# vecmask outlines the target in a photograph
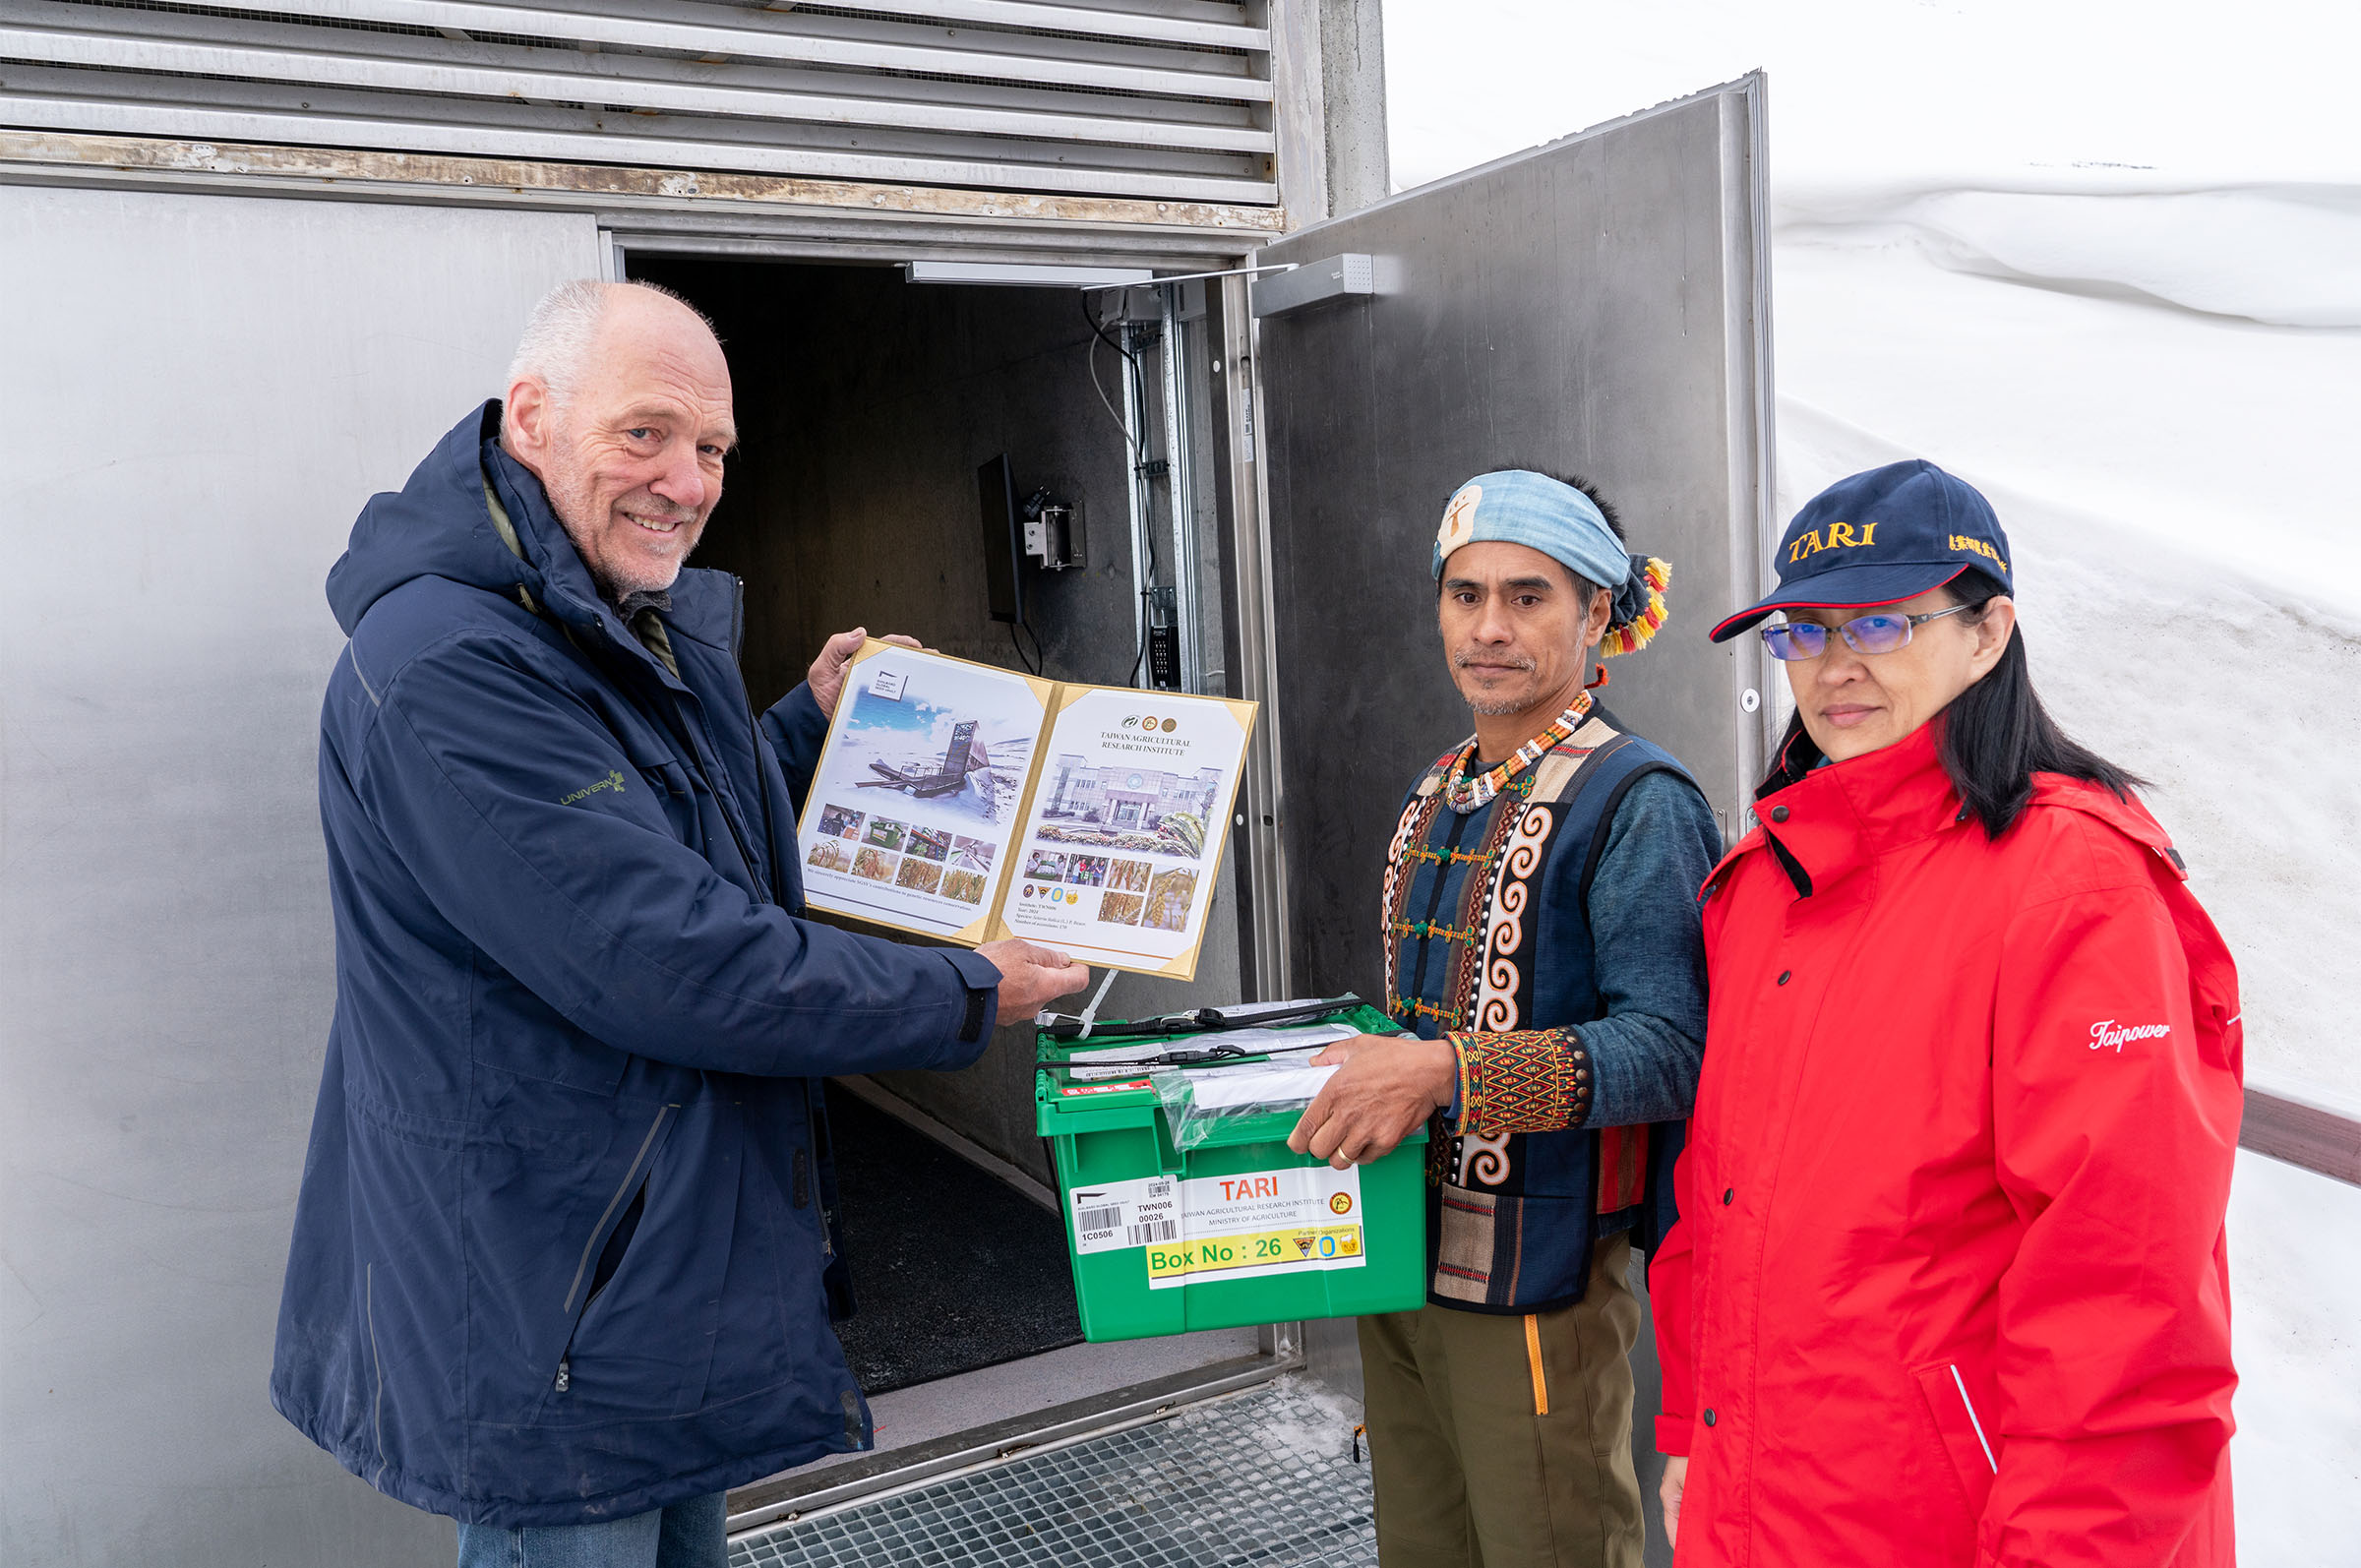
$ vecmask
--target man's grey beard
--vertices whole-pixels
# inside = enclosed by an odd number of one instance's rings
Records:
[[[1531,704],[1531,698],[1517,699],[1503,698],[1470,698],[1470,706],[1473,713],[1482,716],[1505,716],[1522,711]],[[1453,656],[1454,668],[1463,669],[1474,662],[1473,650]],[[1535,661],[1528,659],[1519,662],[1515,667],[1530,675],[1536,667]]]

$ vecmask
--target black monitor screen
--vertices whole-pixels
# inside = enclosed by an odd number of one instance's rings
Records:
[[[1005,623],[1018,624],[1023,616],[1022,591],[1018,564],[1021,553],[1021,527],[1008,458],[1004,453],[982,464],[978,470],[986,575],[991,619]]]

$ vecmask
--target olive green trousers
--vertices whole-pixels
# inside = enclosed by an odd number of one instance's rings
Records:
[[[1629,1238],[1619,1234],[1597,1242],[1585,1297],[1573,1305],[1534,1315],[1498,1315],[1435,1306],[1359,1319],[1367,1431],[1375,1487],[1375,1524],[1380,1568],[1641,1568],[1643,1509],[1630,1444],[1635,1393],[1628,1359],[1643,1313],[1626,1278]]]

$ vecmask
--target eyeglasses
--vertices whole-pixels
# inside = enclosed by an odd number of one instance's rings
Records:
[[[1964,603],[1938,612],[1916,615],[1876,613],[1855,618],[1833,629],[1811,622],[1786,621],[1762,626],[1759,631],[1773,658],[1790,662],[1814,659],[1825,651],[1831,630],[1840,633],[1846,645],[1858,653],[1872,655],[1893,652],[1908,644],[1916,626],[1973,608]]]

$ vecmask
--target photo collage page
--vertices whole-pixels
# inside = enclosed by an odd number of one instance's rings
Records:
[[[1100,688],[1083,694],[1060,712],[1049,738],[1002,917],[1016,935],[1068,949],[1088,961],[1154,969],[1195,948],[1247,737],[1245,727],[1226,700]]]
[[[815,904],[939,936],[957,934],[980,920],[993,904],[996,869],[1004,864],[1045,707],[1023,677],[891,646],[854,665],[813,794],[802,833],[805,881]]]

